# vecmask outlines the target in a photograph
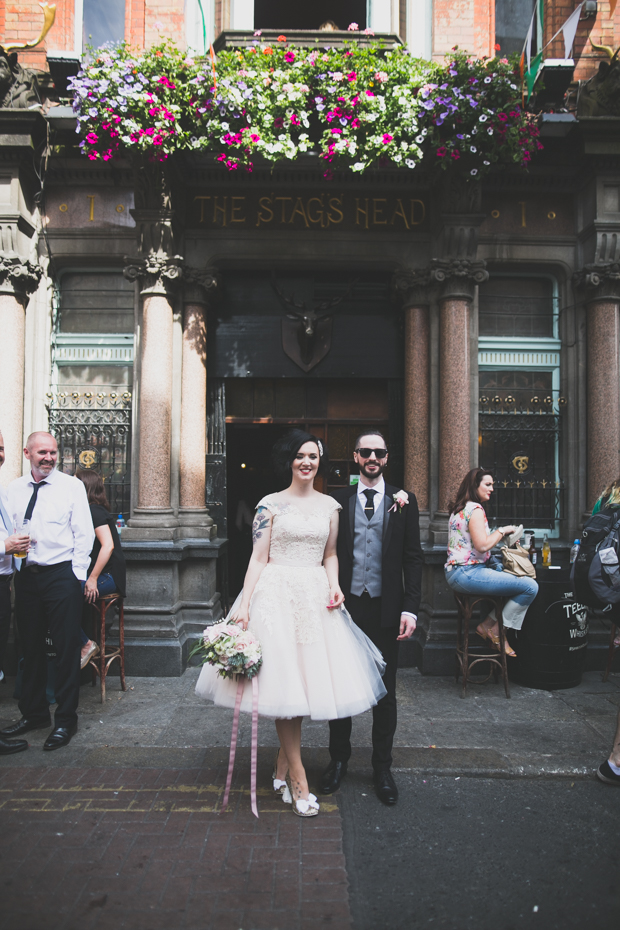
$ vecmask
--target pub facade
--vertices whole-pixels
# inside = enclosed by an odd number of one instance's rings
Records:
[[[276,489],[270,463],[272,443],[293,424],[326,439],[331,465],[320,489],[326,492],[351,482],[353,443],[361,428],[376,427],[388,438],[390,481],[417,494],[425,560],[423,601],[415,640],[402,645],[401,662],[433,675],[453,672],[456,609],[443,577],[449,501],[468,468],[480,463],[494,472],[493,521],[521,523],[541,541],[546,533],[559,559],[565,553],[603,487],[618,476],[620,460],[620,114],[584,116],[575,108],[540,114],[542,151],[527,172],[509,169],[492,173],[480,184],[459,184],[450,174],[386,167],[358,175],[338,171],[328,182],[311,153],[290,163],[256,164],[252,173],[228,172],[208,156],[188,155],[144,178],[126,161],[88,162],[74,148],[75,118],[63,101],[43,113],[23,106],[0,109],[0,296],[4,378],[0,414],[7,455],[3,483],[22,473],[22,439],[35,429],[50,429],[59,439],[60,467],[101,469],[113,510],[125,518],[122,538],[128,565],[125,636],[128,670],[137,675],[181,675],[193,640],[224,611],[240,587],[250,550],[248,515],[262,495]],[[593,623],[588,661],[601,664],[608,632]],[[223,30],[214,51],[245,40],[247,33]],[[401,42],[397,28],[388,41]]]

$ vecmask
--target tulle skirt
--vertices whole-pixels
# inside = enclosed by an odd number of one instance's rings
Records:
[[[250,630],[262,642],[263,664],[258,674],[259,698],[258,710],[261,716],[276,718],[307,716],[315,720],[328,720],[357,715],[374,706],[386,693],[382,678],[385,666],[380,652],[353,621],[345,609],[328,611],[329,585],[323,566],[290,566],[268,563],[261,574],[250,603]],[[202,668],[196,688],[197,694],[221,706],[234,708],[238,684],[236,679],[223,679],[211,665]],[[252,713],[251,682],[245,681],[241,711]],[[235,610],[241,599],[240,594],[231,611]]]

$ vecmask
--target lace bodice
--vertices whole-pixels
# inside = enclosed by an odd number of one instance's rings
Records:
[[[326,494],[317,499],[312,510],[302,512],[296,505],[288,501],[278,502],[277,495],[268,495],[261,500],[257,506],[266,508],[273,516],[270,543],[269,557],[277,562],[300,566],[321,566],[329,533],[331,515],[342,507],[331,497]]]

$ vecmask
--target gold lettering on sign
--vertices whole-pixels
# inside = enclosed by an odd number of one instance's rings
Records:
[[[115,209],[118,214],[123,213],[125,209],[124,205],[120,204],[118,204]]]
[[[406,217],[404,207],[401,199],[399,198],[396,202],[396,206],[393,213],[392,217],[390,221],[390,225],[394,225],[395,220],[397,216],[400,216],[404,222],[406,230],[410,228],[410,227]]]
[[[319,224],[321,228],[325,228],[324,203],[324,193],[319,197],[317,196],[309,198],[306,209],[307,217],[309,222],[314,225]],[[315,216],[312,215],[311,210],[313,204],[317,204],[321,207],[316,212]]]
[[[521,207],[521,227],[527,227],[526,218],[526,202],[522,201],[518,202]]]
[[[491,211],[491,217],[495,219],[498,219],[500,216],[500,211],[495,209]]]
[[[529,462],[529,457],[524,455],[516,455],[512,460],[512,464],[515,469],[521,474],[528,470]]]
[[[217,214],[221,212],[222,218],[222,226],[225,227],[227,218],[227,202],[228,198],[226,195],[222,198],[224,202],[223,206],[219,206],[219,196],[214,196],[213,223],[216,224],[217,218]]]
[[[286,223],[286,216],[285,212],[286,208],[286,202],[292,201],[292,197],[279,196],[274,198],[275,202],[282,201],[281,218],[281,223]]]
[[[410,199],[410,222],[412,226],[421,224],[425,221],[426,209],[425,204],[422,200],[416,199]],[[416,211],[416,206],[420,208]]]
[[[205,205],[207,201],[211,200],[211,196],[197,196],[193,199],[200,202],[200,218],[199,222],[202,223],[205,221],[205,216],[204,211]]]
[[[88,198],[90,202],[89,217],[89,221],[94,221],[94,205],[95,195],[87,195]]]
[[[328,224],[339,225],[344,219],[344,214],[341,208],[343,199],[342,195],[339,197],[333,197],[329,199],[329,204],[330,212],[328,215]],[[334,218],[331,213],[332,209],[340,218]]]
[[[260,226],[262,223],[267,224],[273,221],[274,217],[274,213],[270,205],[274,202],[270,196],[264,196],[259,199],[259,210],[258,210],[256,226]],[[267,215],[263,215],[263,211],[267,211]]]
[[[67,212],[68,210],[68,204],[64,203],[63,203],[59,205],[59,211],[63,213]]]
[[[246,221],[245,215],[242,217],[235,215],[242,209],[245,204],[246,198],[245,196],[231,196],[231,217],[230,219],[231,223],[240,223],[244,224]],[[235,201],[241,201],[242,204],[237,205]]]
[[[360,203],[359,198],[356,198],[356,219],[355,221],[356,225],[359,225],[366,229],[370,228],[369,227],[368,220],[368,198],[364,199],[365,207],[360,207]],[[363,215],[365,218],[365,225],[362,223],[360,223],[360,215]]]
[[[550,211],[547,216],[548,216],[548,219],[553,220],[557,219],[556,218],[556,214],[554,211]]]
[[[299,196],[296,200],[291,216],[289,220],[289,224],[292,224],[296,215],[298,215],[302,217],[304,221],[306,228],[309,228],[309,224],[303,204],[302,200]]]
[[[387,219],[384,219],[382,213],[383,207],[378,205],[387,203],[387,198],[373,198],[373,225],[387,225]]]

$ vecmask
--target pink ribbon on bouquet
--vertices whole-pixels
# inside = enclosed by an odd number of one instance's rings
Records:
[[[257,781],[257,754],[258,732],[258,681],[256,675],[251,679],[252,685],[252,727],[251,750],[251,808],[254,815],[258,818],[256,785]],[[238,736],[240,711],[244,688],[244,678],[240,677],[238,682],[232,729],[228,771],[225,791],[221,809],[221,813],[225,810],[228,804],[236,753]]]

